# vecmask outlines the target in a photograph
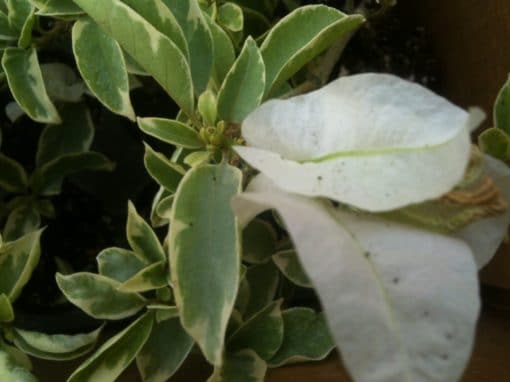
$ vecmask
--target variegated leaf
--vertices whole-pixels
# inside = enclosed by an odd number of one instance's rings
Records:
[[[29,0],[2,0],[6,3],[8,19],[11,26],[19,31],[21,31],[27,19],[30,15],[32,11],[33,6]]]
[[[240,238],[236,220],[230,205],[230,199],[241,191],[241,172],[236,168],[226,165],[207,165],[191,169],[181,181],[174,200],[169,236],[170,268],[176,303],[179,309],[183,326],[199,345],[208,361],[215,365],[221,364],[224,344],[224,338],[229,318],[234,304],[239,282],[240,258]]]
[[[0,323],[12,322],[13,321],[15,317],[13,308],[11,302],[9,298],[6,294],[2,293],[1,295],[0,293]],[[0,352],[1,350],[1,345],[0,347]]]
[[[136,362],[144,382],[165,382],[176,372],[188,355],[192,348],[193,344],[193,340],[182,327],[178,317],[174,317],[166,320],[155,323],[149,338],[137,356]]]
[[[274,356],[282,344],[284,336],[284,328],[281,310],[282,299],[272,303],[255,314],[248,320],[241,325],[239,329],[232,334],[227,343],[227,350],[233,353],[245,349],[249,349],[253,350],[263,359],[267,361]]]
[[[14,98],[22,109],[35,121],[43,123],[60,123],[61,119],[55,107],[49,98],[47,94],[37,56],[37,51],[33,48],[27,50],[18,48],[7,48],[3,55],[2,62],[2,66],[7,78],[8,84]]]
[[[128,202],[128,216],[126,228],[126,235],[131,249],[135,252],[149,264],[166,260],[167,257],[159,240],[154,232],[147,222],[140,216],[132,202]]]
[[[167,143],[185,148],[194,149],[200,148],[204,146],[204,144],[200,138],[198,132],[184,123],[174,120],[159,118],[138,118],[137,122],[140,129],[145,133]]]
[[[71,0],[31,0],[35,3],[37,3],[38,8],[37,15],[42,16],[50,17],[67,16],[76,16],[81,14],[84,12]]]
[[[36,378],[26,369],[18,365],[12,357],[7,353],[0,348],[0,380],[4,381],[15,382],[38,382]]]
[[[266,263],[269,258],[276,252],[277,239],[277,235],[271,224],[260,219],[255,219],[247,225],[243,232],[243,261],[253,264],[261,264]]]
[[[11,211],[8,216],[2,232],[3,238],[6,241],[14,241],[29,233],[39,229],[41,222],[41,218],[40,214],[32,203],[29,203],[18,206]]]
[[[260,52],[254,40],[250,37],[248,37],[243,48],[236,61],[228,73],[218,94],[218,112],[219,118],[229,122],[238,123],[242,122],[246,116],[256,108],[260,103],[264,94],[265,84],[265,66]]]
[[[116,320],[122,319],[133,315],[140,311],[144,306],[146,301],[142,296],[134,293],[127,293],[118,290],[120,283],[104,276],[91,273],[82,272],[65,276],[57,273],[56,280],[59,287],[62,292],[68,300],[89,315],[97,319]]]
[[[297,362],[316,361],[324,359],[334,349],[335,345],[328,328],[323,313],[316,313],[313,309],[300,307],[298,308],[292,308],[283,312],[283,321],[284,335],[282,345],[276,354],[268,362],[271,367],[276,367]]]
[[[265,378],[267,367],[266,363],[252,350],[243,350],[234,354],[227,354],[221,367],[215,368],[213,375],[206,382],[263,382]]]
[[[135,11],[119,0],[113,0],[106,2],[102,0],[74,0],[78,5],[121,45],[123,49],[137,61],[156,80],[187,114],[191,115],[194,109],[193,89],[190,70],[186,58],[176,44],[154,27]]]
[[[153,150],[149,145],[145,144],[145,152],[144,161],[145,167],[151,177],[166,190],[171,193],[174,193],[177,189],[178,185],[185,173],[184,168],[168,159],[162,154]]]
[[[13,242],[4,243],[0,248],[0,293],[6,294],[12,302],[19,296],[23,288],[30,278],[39,261],[40,253],[40,238],[43,230],[39,230],[28,234]]]
[[[243,30],[244,24],[244,18],[242,8],[238,5],[233,2],[226,2],[218,7],[217,15],[217,19],[220,24],[229,30],[233,32],[239,32]]]
[[[278,270],[271,260],[266,263],[249,267],[246,274],[246,279],[248,283],[250,292],[248,302],[244,316],[248,319],[272,302],[275,296],[280,279]]]
[[[119,286],[119,290],[127,292],[144,292],[154,290],[168,286],[168,263],[164,260],[152,264],[143,269]]]
[[[495,102],[494,109],[494,121],[495,127],[505,131],[508,134],[510,134],[510,75],[508,79],[500,91]]]
[[[357,14],[348,16],[333,8],[322,5],[309,5],[297,9],[278,22],[271,30],[265,39],[261,47],[261,51],[266,67],[266,95],[277,89],[287,80],[306,64],[333,44],[340,40],[347,41],[356,30],[364,21],[363,16]]]
[[[101,29],[95,22],[88,18],[82,18],[74,24],[72,31],[73,50],[77,65],[84,80],[93,94],[97,97],[100,102],[113,112],[135,121],[135,114],[130,99],[128,75],[122,51],[118,43]]]
[[[205,16],[206,20],[211,31],[213,44],[214,59],[213,76],[218,87],[222,84],[225,77],[235,61],[236,55],[232,40],[228,34],[209,17]]]
[[[295,251],[296,250],[284,250],[278,252],[272,256],[273,261],[280,270],[285,276],[288,279],[295,284],[301,287],[307,288],[311,288],[313,287],[304,269],[303,268]]]
[[[98,270],[100,274],[107,277],[122,283],[126,281],[143,269],[147,264],[145,260],[141,256],[134,252],[120,248],[112,247],[104,250],[97,256]]]
[[[214,56],[212,38],[211,32],[199,5],[197,0],[162,0],[175,16],[183,31],[189,47],[191,72],[196,96],[200,94],[206,89],[212,71]]]
[[[94,381],[109,382],[114,382],[135,358],[149,338],[152,328],[154,319],[152,313],[146,313],[121,332],[108,340],[69,377],[68,382],[90,382]]]
[[[37,358],[44,359],[61,361],[75,359],[87,353],[93,349],[97,341],[102,327],[92,332],[72,335],[60,334],[50,335],[38,332],[24,330],[16,328],[13,329],[14,342],[16,346],[24,352]]]

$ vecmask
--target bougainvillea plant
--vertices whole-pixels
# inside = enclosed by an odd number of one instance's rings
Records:
[[[36,170],[29,184],[20,166],[1,158],[0,186],[10,192],[33,190],[45,197],[57,192],[64,176],[78,168],[110,169],[107,158],[88,151],[92,137],[80,99],[86,95],[94,97],[108,110],[136,122],[140,130],[160,146],[145,144],[144,168],[159,186],[148,220],[129,202],[126,229],[128,248],[110,247],[97,254],[97,272],[57,272],[56,283],[69,302],[99,321],[117,321],[125,326],[93,351],[102,327],[92,332],[77,334],[45,334],[14,327],[12,304],[38,263],[39,224],[28,225],[23,237],[8,238],[0,248],[0,319],[3,335],[0,345],[0,379],[8,381],[34,381],[26,354],[45,359],[66,360],[94,351],[68,378],[68,382],[113,381],[134,361],[144,382],[166,382],[194,350],[214,368],[209,382],[263,381],[269,368],[300,362],[322,360],[336,348],[352,378],[358,382],[458,381],[470,355],[480,306],[477,270],[491,259],[509,225],[510,176],[499,138],[481,138],[482,151],[471,144],[470,133],[484,120],[479,109],[465,111],[423,87],[391,75],[370,73],[341,77],[326,85],[339,54],[366,18],[360,14],[346,14],[325,5],[291,6],[288,15],[273,23],[276,1],[122,0],[0,1],[0,37],[5,44],[2,66],[15,103],[8,108],[11,115],[24,113],[37,122],[48,123],[37,159],[42,169],[71,156],[81,158],[53,170]],[[34,30],[45,16],[57,19],[54,29],[40,37],[44,42],[59,33],[70,33],[76,71],[39,65]],[[181,110],[174,118],[139,115],[130,98],[130,89],[155,80]],[[496,107],[496,134],[502,134],[508,121],[508,93],[503,89]],[[61,83],[50,91],[48,76]]]

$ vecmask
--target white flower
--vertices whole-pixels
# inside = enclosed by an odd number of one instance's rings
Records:
[[[470,130],[473,124],[470,114],[421,86],[387,74],[362,74],[339,79],[315,92],[285,100],[272,100],[262,105],[248,116],[242,125],[242,135],[247,143],[247,147],[236,147],[236,151],[244,160],[264,174],[284,190],[302,195],[327,197],[369,211],[385,211],[435,198],[447,192],[461,180],[467,165],[470,153]]]
[[[315,92],[287,100],[273,100],[262,105],[243,121],[242,134],[248,146],[235,148],[243,159],[261,172],[250,184],[245,192],[234,199],[233,206],[242,226],[265,209],[276,209],[287,227],[301,261],[320,298],[332,333],[347,368],[356,382],[453,382],[459,379],[470,356],[480,304],[476,268],[487,262],[502,239],[510,218],[510,213],[477,221],[457,232],[454,238],[382,219],[368,213],[390,210],[436,198],[448,192],[463,178],[470,156],[470,131],[483,119],[479,112],[468,113],[422,87],[390,75],[363,74],[340,79]],[[504,164],[487,157],[486,172],[503,191],[504,198],[510,198],[510,171]],[[329,202],[314,196],[329,198],[364,211],[354,212],[341,206],[336,208]]]

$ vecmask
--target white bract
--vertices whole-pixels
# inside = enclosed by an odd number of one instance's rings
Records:
[[[386,220],[368,213],[394,210],[407,205],[438,198],[452,190],[463,179],[470,156],[470,131],[484,119],[478,110],[468,113],[422,87],[390,75],[378,74],[363,74],[340,79],[315,92],[290,99],[269,101],[250,114],[242,124],[242,134],[248,146],[235,148],[243,159],[261,172],[249,185],[246,192],[234,199],[233,205],[242,226],[266,209],[276,209],[286,226],[304,267],[320,298],[332,333],[347,368],[355,380],[361,382],[454,382],[460,378],[471,352],[480,303],[476,268],[489,260],[504,236],[510,217],[510,213],[474,222],[454,234],[456,238]],[[503,198],[510,199],[510,172],[503,163],[486,157],[486,172],[503,191]],[[337,208],[328,201],[309,197],[326,197],[341,203]],[[354,213],[348,205],[363,211]]]
[[[235,147],[240,156],[251,165],[262,172],[284,190],[302,195],[327,197],[369,211],[385,211],[435,198],[447,192],[462,179],[470,154],[470,130],[473,120],[468,113],[421,86],[387,74],[362,74],[339,79],[315,92],[285,100],[273,100],[264,104],[249,115],[242,124],[242,135],[248,147]]]

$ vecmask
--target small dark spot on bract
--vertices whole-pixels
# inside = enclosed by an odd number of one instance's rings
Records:
[[[394,277],[392,280],[393,284],[398,284],[400,282],[400,278],[398,277]]]
[[[445,338],[449,340],[453,339],[453,334],[448,332],[445,334]]]
[[[340,204],[340,203],[336,201],[332,201],[332,204],[334,208],[338,208]]]
[[[366,253],[365,251],[365,256],[366,258],[370,258],[371,257],[371,253],[367,251]]]
[[[217,179],[215,175],[213,178],[213,181],[216,181]]]
[[[322,176],[318,176],[317,179],[317,180],[322,181],[323,177]]]
[[[441,359],[445,361],[449,359],[449,355],[447,354],[441,354]]]
[[[424,311],[423,314],[424,317],[428,317],[430,315],[429,311]]]
[[[189,227],[193,227],[193,223],[191,221],[189,224]]]

